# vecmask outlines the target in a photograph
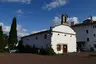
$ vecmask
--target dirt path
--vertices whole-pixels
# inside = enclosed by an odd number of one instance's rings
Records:
[[[40,55],[28,54],[15,54],[11,53],[13,54],[3,53],[1,54],[0,55],[0,64],[96,64],[96,57],[91,56],[93,57],[88,56],[87,52],[86,54],[72,54],[60,56],[44,56]]]

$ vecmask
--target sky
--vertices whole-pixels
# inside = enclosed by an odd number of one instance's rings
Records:
[[[8,33],[10,31],[10,27],[12,22],[13,17],[15,17],[16,15],[17,21],[17,26],[18,36],[22,37],[23,36],[30,34],[33,32],[43,30],[51,28],[49,27],[57,23],[60,23],[60,18],[62,13],[66,13],[67,14],[69,18],[67,19],[70,21],[76,21],[78,23],[82,22],[82,21],[90,16],[94,16],[95,18],[96,14],[96,0],[0,0],[0,25],[4,26],[3,27],[3,31],[6,33]]]

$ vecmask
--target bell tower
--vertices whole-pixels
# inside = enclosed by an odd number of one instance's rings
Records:
[[[64,24],[68,24],[67,17],[68,19],[68,15],[64,14],[62,14],[61,17],[61,24],[63,25]]]

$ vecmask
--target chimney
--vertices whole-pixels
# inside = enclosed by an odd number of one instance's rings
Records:
[[[68,22],[67,21],[68,15],[64,14],[62,14],[61,17],[61,24],[67,24]]]

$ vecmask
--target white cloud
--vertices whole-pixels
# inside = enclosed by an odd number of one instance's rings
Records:
[[[93,21],[96,21],[96,16],[91,16],[85,19],[91,19],[91,17]]]
[[[18,36],[21,37],[29,34],[28,32],[27,34],[27,29],[23,28],[21,25],[17,25]]]
[[[96,16],[93,16],[92,19],[94,21],[96,21]]]
[[[20,15],[24,13],[22,10],[23,9],[20,9],[15,12],[18,13]]]
[[[6,34],[7,33],[10,31],[10,26],[6,26],[1,22],[0,21],[0,27],[1,25],[3,30]]]
[[[53,25],[57,25],[60,24],[61,19],[60,18],[56,16],[57,17],[53,17],[55,18],[51,21],[53,21]]]
[[[78,24],[79,23],[78,18],[79,17],[72,17],[68,18],[69,25],[71,22],[74,22],[74,24]]]
[[[41,8],[50,10],[57,7],[66,5],[67,1],[68,0],[51,0],[53,1],[48,4],[46,4]]]
[[[27,29],[23,28],[21,25],[17,25],[17,31],[18,37],[22,37],[29,34],[28,32],[27,34]],[[10,28],[10,26],[3,25],[5,24],[1,22],[0,23],[0,24],[2,27],[3,32],[7,34],[9,34]]]
[[[79,23],[78,18],[79,17],[70,17],[69,19],[68,17],[68,22],[69,24],[74,21],[74,24],[78,24]],[[57,25],[61,23],[61,18],[57,16],[55,17],[54,17],[53,21],[53,25]]]
[[[30,4],[32,0],[0,0],[0,2],[5,3],[3,2],[14,3],[21,3]]]

